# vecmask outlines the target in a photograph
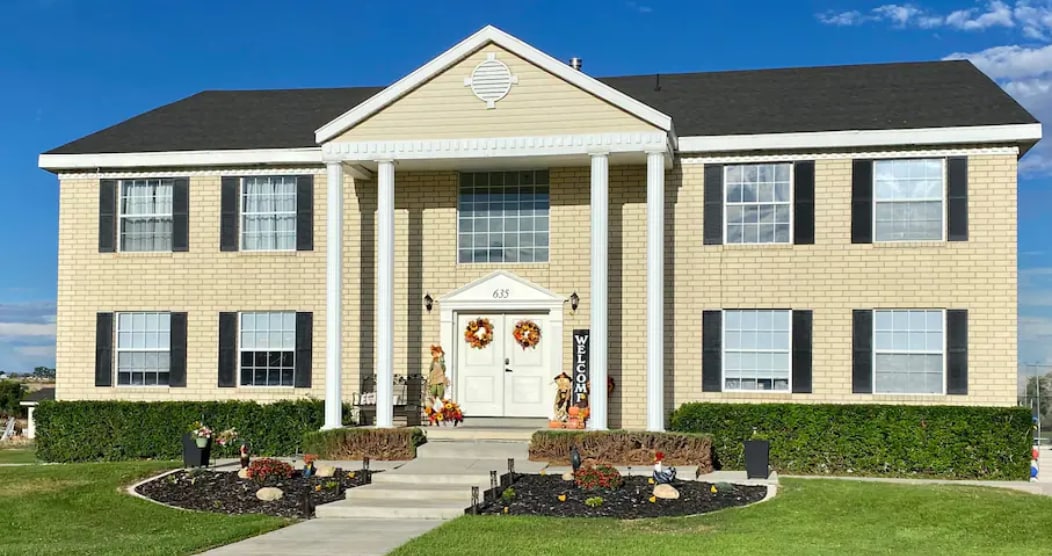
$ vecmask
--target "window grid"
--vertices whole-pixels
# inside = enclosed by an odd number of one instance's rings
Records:
[[[722,353],[723,391],[758,391],[789,392],[791,379],[791,310],[726,310],[722,312],[723,345]]]
[[[727,165],[724,169],[724,226],[725,244],[791,243],[792,199],[792,163],[770,164]]]
[[[944,310],[874,310],[873,345],[874,392],[884,394],[944,394],[945,314]]]
[[[129,252],[139,252],[172,251],[173,222],[172,202],[174,179],[137,179],[120,181],[119,220],[119,250]]]
[[[116,313],[116,347],[115,354],[117,374],[117,384],[121,386],[141,386],[168,385],[170,366],[170,314],[157,312],[135,312],[131,313]]]
[[[243,250],[296,250],[297,185],[297,179],[293,176],[255,176],[242,178],[241,203],[241,242]]]
[[[905,159],[901,160],[879,160],[873,162],[873,197],[874,201],[873,222],[875,241],[884,242],[907,241],[935,241],[944,239],[945,160],[941,159]]]
[[[522,263],[545,262],[549,260],[550,193],[547,169],[509,172],[461,173],[458,200],[458,263]]]
[[[241,386],[294,386],[296,333],[295,312],[246,312],[240,314],[239,341],[240,381]]]

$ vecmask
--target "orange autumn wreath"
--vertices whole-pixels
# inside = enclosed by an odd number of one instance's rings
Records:
[[[489,319],[480,317],[469,321],[464,332],[464,340],[473,348],[478,349],[482,349],[492,341],[493,337],[493,327]]]
[[[528,348],[535,348],[539,342],[541,337],[541,331],[539,327],[535,322],[528,320],[523,320],[516,323],[514,327],[513,334],[514,339],[524,350]]]

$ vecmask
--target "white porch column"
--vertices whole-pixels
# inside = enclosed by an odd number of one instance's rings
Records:
[[[665,151],[647,152],[647,357],[647,373],[646,377],[647,393],[647,431],[664,431],[664,351],[663,347],[664,321],[664,275],[663,271],[664,229],[664,189]]]
[[[392,160],[380,160],[378,164],[377,243],[377,268],[376,345],[375,349],[377,366],[376,401],[376,426],[382,428],[393,428],[393,278],[394,246],[394,164]]]
[[[590,358],[589,365],[591,388],[589,404],[591,412],[589,428],[593,430],[606,430],[608,426],[607,396],[608,316],[608,172],[608,153],[596,153],[591,156],[590,208],[591,212],[590,295]]]
[[[333,429],[342,427],[342,395],[341,388],[342,374],[341,369],[342,351],[342,249],[343,207],[343,171],[342,164],[338,162],[327,163],[326,230],[326,331],[325,418],[323,430]]]

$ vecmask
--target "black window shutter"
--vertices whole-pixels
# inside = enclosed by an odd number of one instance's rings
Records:
[[[313,221],[314,179],[312,175],[297,176],[297,212],[296,247],[298,251],[313,251]]]
[[[296,312],[296,342],[294,386],[298,388],[311,388],[312,363],[312,312]]]
[[[794,244],[814,244],[815,240],[815,161],[799,161],[794,164],[794,239]]]
[[[869,310],[853,310],[853,359],[852,382],[852,392],[858,394],[868,394],[873,392],[872,344],[873,326],[873,312]]]
[[[952,157],[947,160],[947,241],[968,241],[968,157]]]
[[[793,310],[792,315],[792,393],[812,393],[812,342],[813,312],[809,310]]]
[[[968,310],[946,310],[946,321],[947,333],[946,337],[947,353],[947,393],[953,395],[966,395],[968,391]]]
[[[117,190],[118,184],[117,180],[100,180],[99,203],[99,252],[116,252],[117,228]]]
[[[188,251],[189,201],[189,178],[176,178],[173,183],[172,198],[173,221],[172,252],[184,252]]]
[[[221,251],[239,251],[239,243],[240,177],[222,177],[221,182],[221,228],[220,233]]]
[[[851,237],[852,243],[872,243],[873,239],[872,220],[873,212],[873,162],[869,160],[854,160],[852,166],[852,203],[851,226]]]
[[[172,312],[170,316],[170,354],[169,377],[169,387],[186,387],[187,341],[187,312]]]
[[[236,383],[237,355],[237,340],[238,314],[234,312],[222,312],[219,314],[218,387],[234,387]]]
[[[703,245],[719,245],[723,243],[723,187],[724,165],[704,165],[704,186]]]
[[[717,310],[710,311],[703,311],[702,334],[703,347],[702,366],[702,391],[707,392],[722,392],[722,312]]]
[[[113,385],[113,313],[97,313],[96,326],[95,384],[96,387],[109,387]]]

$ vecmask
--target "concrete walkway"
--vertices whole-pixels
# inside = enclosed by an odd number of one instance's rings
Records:
[[[437,520],[423,520],[391,519],[379,520],[357,519],[314,519],[206,552],[206,556],[233,556],[238,555],[273,556],[337,554],[359,556],[383,556],[409,540],[427,532],[444,522]]]

